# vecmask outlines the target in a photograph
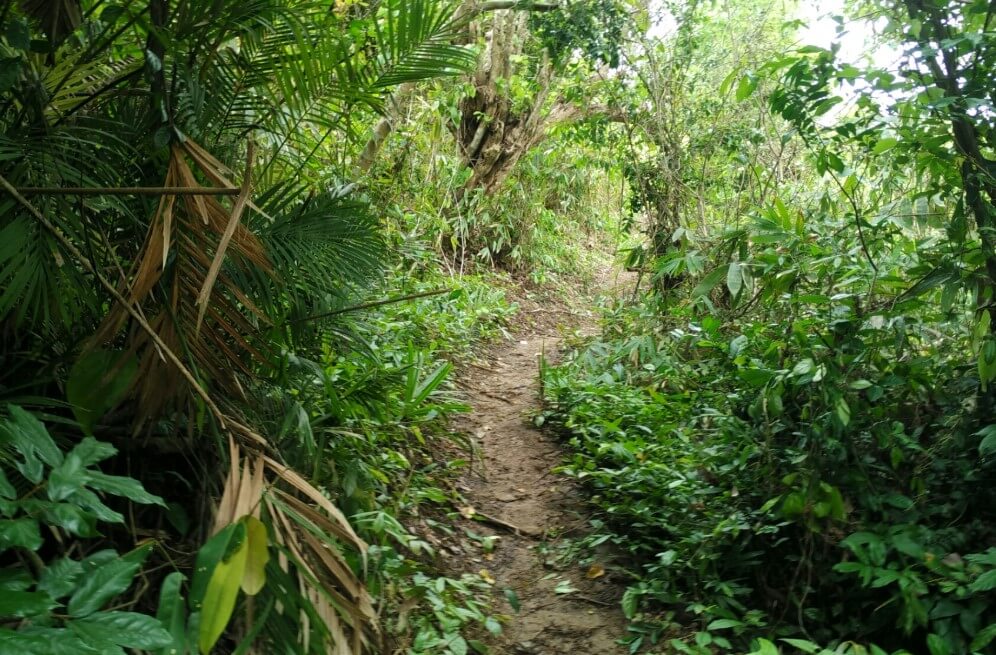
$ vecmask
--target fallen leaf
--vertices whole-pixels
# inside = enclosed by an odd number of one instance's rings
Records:
[[[564,579],[559,582],[554,589],[554,593],[560,595],[564,595],[572,593],[579,591],[573,587],[571,581]]]
[[[479,572],[479,576],[487,583],[492,585],[496,583],[496,581],[486,569],[481,569]]]
[[[600,564],[596,563],[591,565],[586,574],[587,579],[596,579],[601,577],[605,575],[605,568]]]
[[[520,609],[521,605],[517,595],[515,591],[510,588],[504,589],[504,594],[507,600],[512,608],[514,612],[518,613]]]
[[[459,511],[462,516],[467,519],[471,519],[476,514],[476,510],[472,506],[460,507]]]

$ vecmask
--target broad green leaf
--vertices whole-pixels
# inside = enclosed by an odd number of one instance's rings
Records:
[[[771,388],[765,396],[766,410],[769,417],[779,417],[783,412],[784,406],[782,396],[780,390],[776,388]]]
[[[970,651],[980,651],[990,644],[996,637],[996,623],[993,623],[979,631],[973,638],[970,647]]]
[[[751,96],[757,88],[757,79],[752,74],[748,73],[743,76],[739,80],[735,94],[736,101],[740,102]]]
[[[32,617],[45,614],[58,605],[48,594],[40,591],[27,591],[5,590],[0,594],[0,619]]]
[[[827,151],[825,152],[826,160],[826,164],[828,168],[838,173],[843,173],[846,167],[843,159],[834,152]]]
[[[815,367],[815,364],[813,360],[809,358],[805,358],[797,362],[792,371],[792,376],[801,376],[811,373]]]
[[[805,511],[806,499],[804,495],[798,492],[793,492],[785,497],[782,507],[782,513],[787,517],[792,518],[800,515]]]
[[[42,513],[44,521],[62,528],[74,535],[87,537],[96,536],[96,516],[73,503],[46,503]]]
[[[57,502],[67,499],[77,491],[83,488],[87,480],[82,461],[76,453],[70,452],[59,465],[54,468],[50,474],[47,489],[47,494],[50,499]]]
[[[727,274],[729,264],[718,267],[705,276],[692,291],[692,298],[698,298],[708,295],[711,291]]]
[[[461,635],[456,635],[449,639],[448,646],[449,651],[455,655],[467,655],[468,651],[468,645],[465,639]]]
[[[87,488],[83,488],[75,492],[72,499],[74,505],[78,505],[94,516],[98,521],[114,523],[124,523],[124,516],[120,513],[115,511],[110,508],[99,498],[95,492]]]
[[[749,341],[745,335],[740,335],[731,340],[729,347],[729,350],[731,358],[736,358],[743,350],[748,345]]]
[[[513,589],[509,588],[504,588],[504,595],[507,601],[512,608],[514,612],[519,613],[521,606],[520,601],[516,593]]]
[[[927,645],[930,655],[952,655],[952,651],[948,641],[938,634],[932,633],[927,636]]]
[[[834,415],[842,427],[847,427],[850,421],[851,415],[851,410],[844,396],[837,399],[834,408]]]
[[[171,655],[170,650],[174,653],[185,653],[186,633],[186,609],[181,587],[185,577],[181,572],[172,572],[164,579],[160,591],[157,618],[170,635],[170,643],[161,650],[159,655]]]
[[[738,71],[737,69],[734,69],[724,78],[719,87],[719,95],[726,96],[732,86],[733,81],[737,79]]]
[[[489,616],[484,620],[484,627],[492,634],[496,636],[502,634],[502,626],[500,622],[493,617]]]
[[[246,516],[243,520],[246,524],[246,541],[248,550],[244,576],[241,581],[241,588],[248,595],[255,595],[262,589],[266,582],[265,569],[266,564],[269,559],[268,540],[267,530],[264,524],[253,516]]]
[[[637,588],[633,587],[628,587],[624,593],[621,601],[621,605],[625,618],[632,620],[637,612],[639,596],[639,592]]]
[[[225,527],[210,539],[199,549],[195,563],[188,603],[190,609],[193,613],[202,609],[204,597],[214,571],[219,563],[237,549],[246,538],[245,523],[237,522]]]
[[[109,475],[96,471],[87,471],[88,487],[115,495],[125,497],[134,502],[144,504],[155,504],[166,508],[166,504],[161,497],[147,492],[139,481],[129,477]]]
[[[983,437],[979,445],[978,449],[980,456],[988,456],[996,453],[996,424],[983,428],[974,434]]]
[[[779,655],[779,651],[775,644],[768,640],[762,638],[756,640],[756,645],[749,655]]]
[[[6,27],[5,34],[7,41],[12,48],[23,51],[29,50],[31,43],[31,32],[26,20],[23,18],[19,17],[9,21]]]
[[[706,628],[708,631],[725,629],[743,626],[741,621],[730,619],[716,619],[708,624]]]
[[[996,568],[983,573],[971,584],[970,589],[974,592],[984,592],[996,589]]]
[[[0,568],[0,592],[11,590],[21,591],[26,590],[35,584],[34,576],[26,569],[20,566]],[[43,589],[38,589],[42,591],[48,591]],[[49,593],[50,597],[53,594]]]
[[[785,642],[803,652],[808,653],[818,653],[821,649],[818,645],[806,640],[786,638],[781,639],[781,641]]]
[[[79,423],[85,433],[90,434],[98,420],[124,398],[138,370],[138,361],[133,355],[126,358],[119,352],[99,350],[92,350],[81,356],[71,369],[66,385],[67,398]]]
[[[739,261],[732,261],[729,265],[727,275],[727,286],[734,299],[738,297],[743,286],[743,277],[742,266]]]
[[[100,612],[70,622],[66,625],[89,644],[110,644],[127,648],[147,650],[168,646],[172,641],[170,634],[157,619],[140,613],[121,611]]]
[[[74,617],[85,617],[97,611],[113,598],[127,590],[151,549],[147,544],[127,554],[97,566],[94,570],[89,570],[85,565],[82,581],[70,599],[68,605],[68,613]]]
[[[0,498],[9,499],[16,499],[17,493],[15,489],[8,480],[4,471],[0,468]]]
[[[41,628],[18,632],[0,628],[0,654],[5,655],[104,655],[114,651],[104,650],[98,650],[85,643],[69,629]]]
[[[66,557],[49,563],[39,578],[38,589],[47,593],[53,598],[61,598],[68,595],[75,589],[76,585],[84,570],[83,564],[79,561]]]
[[[15,547],[24,548],[35,552],[43,543],[38,522],[31,518],[20,518],[20,519],[0,521],[0,552]]]
[[[36,417],[15,405],[9,405],[8,409],[10,416],[9,420],[0,423],[0,439],[5,438],[11,441],[22,455],[26,457],[36,453],[42,461],[52,467],[59,465],[62,461],[63,455],[49,434],[44,425]]]
[[[895,147],[898,143],[898,139],[887,137],[885,137],[878,140],[872,150],[873,154],[881,154]]]
[[[2,57],[0,60],[0,92],[7,92],[15,83],[20,75],[23,64],[22,58],[18,57]]]
[[[975,335],[977,339],[983,339],[989,335],[992,318],[989,310],[987,309],[981,312],[975,326]]]
[[[897,534],[890,539],[891,543],[893,547],[900,552],[909,556],[919,559],[923,557],[925,551],[922,545],[913,540],[908,534]]]
[[[214,569],[204,594],[201,612],[198,644],[201,655],[207,655],[220,637],[232,616],[240,587],[245,571],[248,554],[248,539],[243,538],[240,544],[228,558],[218,562]]]
[[[80,459],[85,467],[89,467],[114,455],[118,452],[114,446],[108,443],[99,441],[92,437],[88,436],[76,445],[71,452],[77,455]]]

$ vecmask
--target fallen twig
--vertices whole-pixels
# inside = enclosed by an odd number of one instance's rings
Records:
[[[508,522],[481,512],[475,509],[472,518],[478,521],[489,524],[509,530],[520,536],[525,536],[536,539],[540,539],[542,535],[532,531],[527,530]]]
[[[515,403],[507,398],[478,389],[476,389],[480,394],[489,398],[496,399],[511,405],[514,405]]]
[[[572,593],[568,594],[558,594],[555,598],[548,602],[533,608],[532,612],[538,610],[554,605],[559,601],[568,600],[582,601],[601,606],[607,607],[611,607],[615,606],[615,603],[610,603],[586,596]]]

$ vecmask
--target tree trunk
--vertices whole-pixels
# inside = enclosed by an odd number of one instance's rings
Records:
[[[942,48],[940,60],[934,55],[924,55],[923,60],[933,76],[933,84],[947,96],[956,99],[949,108],[952,136],[956,147],[964,159],[960,171],[967,208],[974,218],[983,246],[986,271],[989,281],[989,294],[980,294],[979,303],[981,311],[996,303],[996,205],[996,161],[987,159],[982,153],[978,126],[968,112],[964,100],[968,96],[961,80],[972,78],[971,62],[978,63],[976,58],[959,59],[951,48]],[[952,38],[952,28],[945,22],[948,17],[935,7],[920,0],[905,0],[910,17],[921,21],[923,25],[919,45],[925,54],[935,50],[934,42],[943,44]],[[996,334],[996,321],[992,321],[991,330]]]
[[[357,159],[356,170],[357,175],[368,172],[388,137],[395,128],[395,123],[399,119],[401,107],[415,89],[415,83],[404,83],[399,86],[392,95],[387,105],[385,114],[373,128],[363,150]]]
[[[554,65],[546,58],[540,63],[534,80],[537,87],[528,108],[516,108],[503,87],[512,78],[514,57],[522,53],[528,34],[526,12],[501,11],[494,14],[486,50],[473,77],[475,92],[460,101],[461,121],[455,132],[463,164],[471,168],[472,174],[465,186],[456,193],[458,198],[477,188],[489,196],[499,188],[522,156],[545,136],[545,130],[551,121],[565,120],[578,113],[573,107],[559,103],[551,109],[547,108],[554,76]]]

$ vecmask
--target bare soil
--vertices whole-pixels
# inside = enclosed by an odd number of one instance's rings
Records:
[[[618,606],[623,587],[613,576],[608,562],[575,562],[559,566],[557,555],[584,534],[589,523],[582,492],[572,480],[554,471],[564,461],[565,453],[555,436],[535,427],[532,419],[541,406],[538,382],[539,357],[555,362],[564,331],[590,333],[596,328],[590,297],[584,305],[567,306],[550,303],[526,303],[522,316],[523,328],[512,341],[495,349],[480,363],[467,366],[461,373],[459,386],[473,409],[456,427],[474,436],[481,450],[483,469],[477,465],[459,484],[468,506],[461,511],[465,517],[476,511],[476,520],[465,520],[463,527],[480,534],[499,536],[494,552],[462,566],[494,580],[496,610],[508,617],[503,633],[490,644],[493,652],[544,655],[562,653],[611,655],[628,651],[615,642],[626,634],[626,621]],[[625,290],[628,280],[606,279],[603,288]],[[517,613],[510,605],[504,590],[512,589],[522,605]]]

